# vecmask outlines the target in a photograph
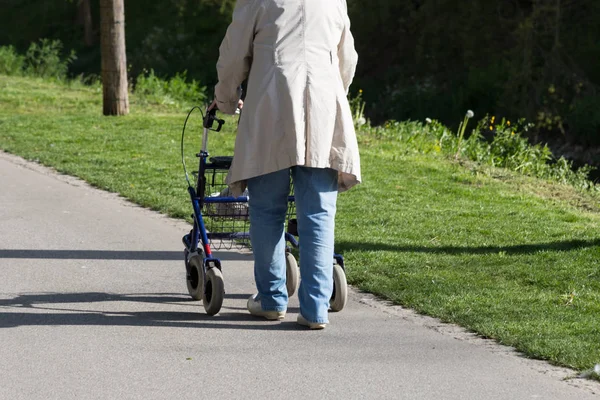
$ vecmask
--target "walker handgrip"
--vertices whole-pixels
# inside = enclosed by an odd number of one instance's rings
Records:
[[[218,132],[220,131],[222,127],[225,122],[223,119],[216,119],[214,120],[218,123],[218,127],[215,129],[213,129],[213,131]]]
[[[218,132],[220,131],[225,121],[216,117],[216,111],[217,111],[216,107],[207,112],[207,113],[204,119],[203,124],[204,128],[212,130]],[[213,124],[215,121],[219,124],[218,125],[216,129],[213,129]]]

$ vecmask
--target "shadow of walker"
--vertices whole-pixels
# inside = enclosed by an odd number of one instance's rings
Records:
[[[302,329],[297,324],[285,322],[270,322],[250,316],[245,309],[235,312],[222,312],[212,317],[205,314],[201,302],[194,301],[188,296],[170,293],[150,294],[121,294],[94,292],[84,292],[82,293],[33,293],[21,294],[13,299],[0,299],[0,309],[9,309],[9,312],[0,312],[0,328],[12,328],[22,326],[135,326],[225,329],[262,330],[297,330]],[[108,311],[103,307],[96,309],[69,309],[59,304],[91,304],[102,302],[134,302],[168,304],[179,306],[197,306],[199,311]],[[249,294],[224,295],[228,298],[249,298]],[[232,309],[224,306],[224,310]]]
[[[27,249],[0,249],[0,259],[55,259],[88,260],[129,260],[152,261],[183,261],[184,257],[183,244],[181,251],[132,251],[128,250],[124,251],[102,250],[49,250]],[[252,260],[252,256],[250,252],[225,251],[212,253],[215,257],[225,261],[248,261]]]

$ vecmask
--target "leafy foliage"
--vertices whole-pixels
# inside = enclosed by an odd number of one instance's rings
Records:
[[[193,105],[203,103],[206,99],[206,88],[195,80],[187,82],[187,72],[179,73],[169,79],[162,79],[156,76],[152,68],[150,71],[145,71],[136,78],[135,92],[142,103],[148,103],[166,105]]]
[[[39,39],[40,41],[31,44],[25,55],[24,64],[24,70],[26,75],[48,78],[65,79],[68,71],[68,66],[72,61],[76,59],[75,52],[72,50],[66,57],[62,57],[61,53],[63,46],[60,40]]]
[[[464,134],[469,117],[465,117],[458,132],[454,132],[439,121],[427,119],[426,124],[413,121],[402,122],[390,121],[379,127],[363,126],[362,130],[366,135],[394,140],[405,144],[410,148],[423,154],[442,153],[454,158],[465,158],[480,165],[496,168],[503,168],[523,174],[563,184],[567,184],[581,190],[600,191],[600,187],[590,181],[589,175],[593,168],[589,166],[575,168],[572,162],[563,157],[555,158],[547,145],[531,144],[525,135],[532,125],[523,119],[515,124],[503,119],[495,125],[495,117],[486,116],[480,120],[476,127],[464,139]]]
[[[368,103],[367,113],[376,124],[389,119],[401,120],[435,118],[456,128],[454,116],[469,108],[481,115],[488,113],[508,117],[525,117],[536,124],[527,134],[535,140],[555,140],[600,144],[599,103],[597,94],[600,83],[600,25],[596,24],[600,16],[600,2],[592,0],[571,1],[473,0],[458,6],[453,0],[376,0],[367,3],[357,0],[348,0],[357,46],[361,56],[358,73],[359,85],[365,89],[365,97]]]
[[[62,53],[62,43],[58,40],[41,39],[37,42],[32,43],[24,56],[17,53],[13,46],[4,46],[0,47],[0,73],[8,75],[22,75],[63,80],[67,78],[68,67],[76,58],[74,51],[65,56]]]
[[[18,54],[13,46],[2,46],[0,49],[0,73],[8,75],[19,75],[22,73],[24,61],[24,57]]]

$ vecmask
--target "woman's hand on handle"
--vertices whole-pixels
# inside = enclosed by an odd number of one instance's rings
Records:
[[[217,99],[213,100],[211,104],[209,105],[208,110],[209,111],[210,111],[214,108],[217,108],[218,110],[217,103]],[[238,108],[240,111],[243,107],[244,103],[244,101],[240,99],[238,102]]]

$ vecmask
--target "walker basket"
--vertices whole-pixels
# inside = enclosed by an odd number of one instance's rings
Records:
[[[249,236],[249,212],[247,191],[242,197],[233,198],[225,181],[231,161],[227,162],[224,157],[213,157],[206,166],[204,172],[205,181],[204,198],[202,202],[202,214],[211,247],[216,250],[249,247],[250,243]]]

